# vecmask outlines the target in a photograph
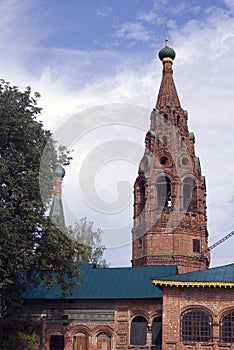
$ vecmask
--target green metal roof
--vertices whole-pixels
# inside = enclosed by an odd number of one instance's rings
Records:
[[[60,285],[56,284],[52,288],[48,289],[46,288],[44,283],[40,282],[38,286],[30,289],[22,294],[23,299],[45,299],[49,300],[56,299],[83,299],[130,299],[153,298],[162,298],[162,291],[157,287],[152,284],[152,278],[156,276],[159,278],[177,273],[177,266],[156,266],[133,268],[129,267],[123,268],[95,268],[95,264],[87,264],[79,267],[82,271],[82,275],[77,279],[79,284],[74,287],[72,295],[64,296],[63,297]]]
[[[222,282],[226,283],[230,282],[233,283],[234,281],[234,263],[232,264],[226,265],[212,268],[204,270],[198,270],[198,271],[181,274],[177,274],[165,277],[156,277],[154,278],[158,280],[169,281],[194,282]]]

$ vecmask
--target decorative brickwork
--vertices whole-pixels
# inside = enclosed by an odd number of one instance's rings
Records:
[[[195,156],[194,144],[195,138],[193,133],[189,133],[187,123],[188,114],[181,107],[173,78],[172,59],[163,59],[163,75],[156,106],[152,112],[150,131],[146,134],[145,143],[145,152],[139,167],[139,173],[134,186],[134,221],[132,247],[132,267],[155,265],[177,265],[180,273],[208,268],[209,264],[209,255],[207,241],[208,234],[207,230],[206,207],[206,190],[205,179],[202,175],[199,158]]]
[[[132,250],[132,266],[131,271],[120,285],[119,294],[115,294],[116,288],[114,274],[108,274],[108,280],[95,278],[88,289],[85,283],[85,292],[70,299],[58,299],[58,293],[54,294],[55,298],[49,298],[46,292],[42,294],[32,293],[25,301],[25,314],[30,313],[42,326],[40,330],[40,340],[34,345],[33,350],[150,350],[234,350],[234,268],[233,264],[214,269],[207,269],[209,265],[209,255],[207,241],[206,202],[206,190],[205,179],[202,175],[200,163],[194,148],[195,138],[193,133],[189,133],[187,123],[188,114],[181,107],[173,79],[172,63],[175,56],[174,50],[168,47],[166,37],[166,47],[161,50],[159,56],[163,63],[163,76],[156,106],[152,113],[150,130],[146,135],[145,153],[140,163],[139,173],[134,186],[134,220]],[[151,265],[177,265],[179,274],[174,267],[163,267],[165,275],[157,268],[157,275],[145,279],[146,271],[156,268],[134,268]],[[61,197],[61,180],[65,173],[59,167],[54,198]],[[103,285],[107,286],[107,290],[94,294],[90,298],[90,291]],[[148,294],[153,282],[156,289]],[[170,270],[174,270],[173,275],[165,272]],[[186,275],[180,273],[197,271]],[[84,273],[89,274],[90,270],[85,269]],[[140,297],[135,291],[141,291]],[[90,273],[88,280],[93,280]],[[142,289],[144,282],[147,287]]]
[[[50,218],[54,224],[61,229],[64,229],[65,225],[64,212],[63,213],[62,197],[61,199],[62,193],[62,185],[63,179],[65,175],[65,171],[63,167],[59,165],[58,164],[55,170],[54,191],[53,201],[50,210],[50,215],[49,213]]]
[[[184,350],[197,349],[233,349],[233,344],[222,341],[221,336],[222,318],[227,312],[234,311],[233,289],[217,288],[199,288],[163,287],[163,339],[162,350],[167,350],[173,348]],[[201,310],[210,316],[210,324],[212,332],[211,333],[212,337],[211,341],[203,342],[199,344],[195,341],[182,341],[182,323],[181,321],[183,313],[191,309]],[[194,330],[190,329],[191,335]]]
[[[132,300],[122,300],[116,301],[111,305],[107,302],[98,302],[92,301],[84,303],[75,302],[72,306],[65,301],[52,302],[46,305],[47,311],[43,312],[44,306],[37,303],[31,302],[27,305],[32,310],[37,310],[37,314],[34,314],[34,318],[40,319],[43,324],[43,340],[43,350],[51,350],[51,337],[58,336],[63,337],[64,341],[64,350],[74,350],[82,348],[84,350],[86,345],[87,350],[100,350],[104,349],[109,350],[118,349],[122,350],[129,349],[155,349],[152,346],[152,324],[155,317],[162,315],[162,299]],[[139,347],[130,343],[131,320],[137,316],[144,316],[147,322],[146,345]],[[81,321],[80,314],[92,314],[92,307],[94,315],[97,309],[99,314],[104,310],[109,310],[112,305],[114,312],[114,317],[111,322],[104,319],[101,321]],[[77,319],[73,316],[75,308],[77,311]],[[40,350],[39,346],[35,346],[33,350]],[[50,316],[56,312],[56,318]],[[78,338],[81,339],[79,344]],[[73,315],[71,319],[69,315]],[[102,343],[104,344],[102,349]]]

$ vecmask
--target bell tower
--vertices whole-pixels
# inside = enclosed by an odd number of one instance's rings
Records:
[[[206,189],[205,178],[202,174],[199,158],[195,155],[195,138],[194,133],[188,131],[188,113],[181,106],[174,81],[172,65],[176,55],[174,50],[168,46],[168,36],[166,36],[166,45],[159,53],[159,58],[162,62],[163,66],[162,78],[156,105],[151,114],[151,120],[150,129],[145,136],[145,153],[140,163],[138,175],[134,185],[134,226],[132,232],[132,267],[156,265],[177,265],[179,273],[208,268],[209,264],[208,237],[206,211]]]

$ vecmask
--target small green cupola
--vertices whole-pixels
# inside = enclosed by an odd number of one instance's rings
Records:
[[[173,61],[176,55],[175,51],[171,48],[168,46],[166,46],[160,50],[158,55],[160,60],[163,62],[166,61]]]
[[[65,170],[61,165],[57,165],[55,169],[55,174],[56,178],[62,178],[60,179],[64,178],[65,174]]]

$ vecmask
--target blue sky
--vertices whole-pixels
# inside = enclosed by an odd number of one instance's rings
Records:
[[[200,156],[203,172],[207,180],[208,224],[211,244],[234,228],[233,215],[234,193],[232,176],[234,172],[233,151],[234,70],[232,62],[234,54],[234,0],[201,1],[167,0],[49,0],[0,0],[1,21],[0,26],[0,41],[1,45],[0,66],[1,77],[23,88],[28,85],[42,94],[40,104],[43,108],[42,120],[45,126],[53,131],[58,138],[74,150],[74,161],[68,169],[64,182],[64,198],[67,223],[72,223],[85,215],[104,231],[104,242],[108,247],[106,258],[112,266],[129,265],[131,257],[132,187],[137,174],[137,166],[144,150],[144,136],[149,126],[149,115],[155,103],[160,83],[162,66],[157,57],[158,51],[164,46],[165,26],[169,27],[169,45],[175,49],[174,76],[182,107],[189,110],[189,129],[196,134],[196,153]],[[212,266],[232,262],[234,237],[212,252]],[[123,153],[128,146],[129,153]],[[92,180],[87,173],[93,173]],[[115,153],[119,149],[120,157]]]

